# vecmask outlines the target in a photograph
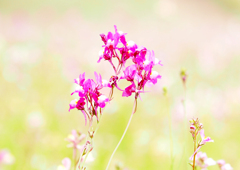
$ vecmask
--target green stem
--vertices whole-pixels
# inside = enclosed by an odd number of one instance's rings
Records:
[[[195,154],[196,148],[197,150],[196,145],[196,133],[193,135],[195,136],[194,139],[194,153],[195,153],[193,159],[193,170],[195,170],[195,165],[196,153]]]
[[[132,119],[133,115],[135,112],[136,110],[137,100],[136,98],[134,104],[133,108],[132,113],[129,120],[124,132],[121,138],[113,152],[109,160],[106,170],[108,170],[109,167],[112,159],[115,153],[122,141],[127,131]]]
[[[169,137],[170,141],[170,163],[171,161],[170,169],[173,170],[173,146],[172,131],[172,119],[170,109],[168,96],[166,95],[165,94],[167,106],[169,118],[169,133],[170,139]]]

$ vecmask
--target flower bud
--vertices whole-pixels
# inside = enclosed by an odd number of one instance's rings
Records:
[[[191,125],[190,128],[190,132],[193,136],[194,134],[196,129],[194,125]]]
[[[180,72],[180,75],[183,82],[185,84],[187,77],[186,69],[184,68],[182,68]]]

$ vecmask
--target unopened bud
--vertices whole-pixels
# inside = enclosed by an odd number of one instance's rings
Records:
[[[185,68],[182,68],[180,72],[180,75],[183,82],[185,84],[187,77],[187,73]]]
[[[190,127],[190,133],[193,133],[191,134],[195,133],[196,128],[194,127],[196,126],[192,125]]]
[[[168,92],[166,87],[163,87],[163,95],[166,96],[167,96],[167,92]]]
[[[92,132],[88,131],[89,137],[92,138],[94,137],[94,132],[96,131],[90,131]]]

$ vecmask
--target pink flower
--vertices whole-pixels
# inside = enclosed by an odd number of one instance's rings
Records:
[[[136,66],[134,65],[130,65],[132,66],[128,66],[123,72],[125,74],[121,77],[119,78],[122,79],[126,79],[128,81],[133,82],[134,80],[134,78],[136,74]]]
[[[204,130],[205,129],[201,129],[199,132],[201,137],[201,141],[196,150],[190,158],[191,160],[193,158],[195,154],[199,151],[200,148],[208,142],[214,142],[214,140],[213,140],[209,137],[205,137]],[[200,126],[202,126],[201,123]]]
[[[77,130],[72,130],[71,134],[69,134],[67,138],[65,140],[69,141],[71,143],[66,146],[68,147],[72,147],[77,149],[81,149],[81,145],[78,145],[85,139],[86,135],[84,134],[82,134],[76,131]]]
[[[9,165],[14,163],[15,159],[11,153],[6,149],[2,149],[4,150],[0,150],[0,165],[3,164]]]
[[[157,72],[156,71],[152,71],[150,75],[150,80],[148,80],[154,84],[158,83],[157,82],[157,79],[161,79],[161,75]]]
[[[155,65],[162,65],[160,61],[155,57],[154,51],[147,50],[145,47],[138,46],[134,41],[130,41],[126,42],[125,33],[118,31],[115,25],[115,33],[110,32],[106,35],[102,34],[100,35],[105,45],[103,45],[104,49],[104,52],[100,52],[98,63],[102,58],[109,61],[115,71],[115,75],[111,77],[110,81],[111,87],[115,86],[119,90],[124,92],[121,96],[128,97],[135,93],[135,96],[140,97],[139,93],[144,93],[144,88],[146,84],[156,84],[157,80],[161,78],[160,74],[157,72],[152,70]],[[123,77],[122,75],[119,80],[123,80],[124,79],[132,83],[126,87],[122,90],[118,85],[116,79],[118,79],[118,75],[122,69],[123,73]],[[131,60],[135,64],[125,67],[127,60]],[[118,64],[116,68],[111,59],[116,58]],[[120,48],[116,46],[121,42],[124,46]],[[119,55],[120,52],[120,57]]]
[[[79,85],[77,87],[75,90],[71,95],[78,93],[79,99],[72,100],[69,105],[69,111],[76,108],[76,109],[80,110],[83,114],[85,119],[85,126],[87,123],[87,117],[88,117],[90,121],[94,115],[98,118],[98,107],[103,108],[105,107],[106,103],[110,101],[109,100],[106,96],[102,97],[104,96],[98,91],[100,90],[104,87],[111,87],[112,89],[111,83],[107,81],[102,79],[101,75],[94,72],[95,76],[96,82],[92,79],[85,79],[85,73],[81,74],[80,75],[78,79],[75,79],[75,83]]]
[[[109,99],[104,95],[102,95],[98,97],[98,101],[99,107],[104,108],[106,104],[106,102],[109,102]]]
[[[58,166],[57,170],[70,170],[71,168],[71,160],[68,158],[64,158],[62,161],[62,165]]]
[[[123,97],[128,97],[132,95],[132,93],[136,92],[136,86],[133,82],[130,86],[126,87],[122,94]]]
[[[201,132],[199,132],[202,140],[200,144],[200,145],[204,145],[208,142],[214,142],[214,140],[213,140],[209,137],[205,137],[204,130],[203,128],[202,130],[199,131]]]
[[[216,163],[212,158],[208,158],[206,154],[207,153],[205,153],[200,152],[196,154],[196,165],[200,167],[201,169],[202,170],[206,170],[208,166],[211,166],[216,164]]]
[[[226,164],[224,160],[218,160],[217,163],[218,164],[220,169],[223,170],[233,170],[233,169],[230,164]]]

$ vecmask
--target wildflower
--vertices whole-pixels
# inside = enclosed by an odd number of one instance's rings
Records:
[[[94,115],[96,116],[98,121],[98,107],[103,108],[105,107],[107,101],[109,103],[109,99],[98,91],[105,87],[111,87],[112,89],[111,83],[107,81],[102,79],[101,75],[94,72],[95,76],[96,82],[92,79],[85,79],[85,73],[81,74],[80,75],[78,79],[75,79],[75,83],[79,85],[71,95],[75,94],[73,93],[78,93],[79,99],[75,99],[70,102],[69,107],[69,111],[76,108],[76,109],[80,110],[83,114],[85,119],[85,126],[87,123],[87,119],[91,120]]]
[[[197,147],[193,154],[190,158],[191,161],[192,159],[203,145],[204,145],[208,142],[214,142],[214,140],[213,140],[209,137],[205,137],[204,131],[202,123],[199,122],[198,118],[194,119],[193,118],[190,122],[191,124],[190,129],[190,133],[191,133],[193,137],[194,143],[195,144],[197,145]],[[197,143],[196,143],[197,135],[200,134],[201,138],[201,140]]]
[[[224,160],[218,160],[217,163],[220,169],[223,170],[233,170],[233,169],[230,164],[226,164]]]
[[[214,140],[213,140],[209,137],[205,137],[204,130],[203,128],[202,130],[199,131],[201,132],[199,132],[202,139],[201,143],[200,144],[200,145],[204,145],[208,142],[214,142]]]
[[[200,167],[201,169],[202,170],[206,170],[208,166],[211,166],[216,164],[216,163],[212,158],[208,158],[206,154],[207,153],[200,152],[196,154],[196,165]]]
[[[104,53],[101,52],[98,62],[106,55],[108,55],[107,59],[113,67],[116,75],[112,76],[110,80],[110,84],[115,86],[119,90],[124,92],[121,96],[128,97],[135,93],[135,96],[139,96],[139,93],[144,93],[144,88],[146,84],[152,85],[157,83],[157,80],[161,78],[160,74],[157,72],[152,70],[155,65],[162,65],[160,60],[156,58],[153,50],[148,50],[144,47],[138,46],[134,41],[130,41],[126,42],[125,33],[119,32],[118,33],[116,25],[115,28],[115,33],[109,32],[107,36],[103,34],[100,35],[104,44]],[[132,83],[123,90],[119,88],[117,82],[113,79],[118,77],[119,72],[122,68],[123,74],[119,80],[124,79]],[[128,59],[131,59],[134,64],[127,67],[125,67],[125,64]],[[118,66],[116,67],[112,62],[112,58],[118,58]],[[118,48],[117,46],[118,43],[121,43],[125,46]],[[122,55],[118,57],[118,51]]]
[[[71,147],[79,149],[81,149],[82,146],[80,145],[79,144],[83,141],[86,136],[85,134],[80,134],[82,133],[75,131],[77,130],[72,130],[71,134],[69,134],[67,138],[65,140],[69,141],[71,143],[67,145],[67,147]]]
[[[71,160],[68,158],[64,158],[62,161],[62,165],[58,166],[57,170],[70,170],[71,166]]]

